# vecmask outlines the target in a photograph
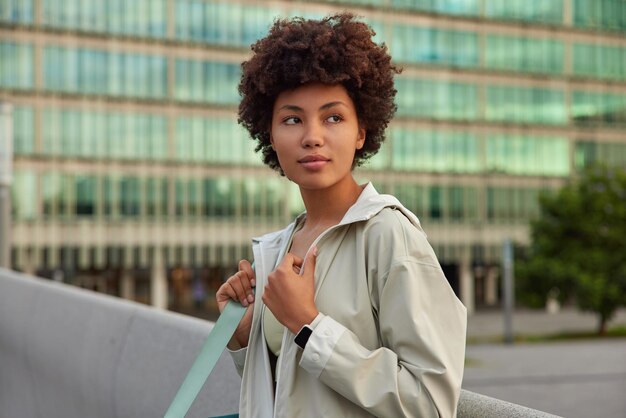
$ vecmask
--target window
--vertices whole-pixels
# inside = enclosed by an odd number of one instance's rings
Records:
[[[75,177],[75,191],[76,201],[75,214],[78,216],[94,216],[96,212],[96,196],[97,192],[96,185],[96,176],[86,176],[80,175]]]
[[[32,44],[14,43],[0,41],[0,88],[26,89],[24,90],[32,89],[34,85],[33,48]]]
[[[14,146],[14,155],[29,155],[34,153],[34,116],[32,107],[17,106],[13,108],[13,124]]]
[[[26,220],[34,220],[37,215],[37,202],[36,204],[37,194],[36,190],[37,186],[37,179],[35,173],[29,170],[15,170],[11,191],[12,197],[11,201],[12,203],[11,207],[14,219],[19,221]]]

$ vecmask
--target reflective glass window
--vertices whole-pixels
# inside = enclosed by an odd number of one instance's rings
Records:
[[[23,89],[32,89],[34,85],[33,48],[32,44],[5,42],[7,41],[0,41],[0,88]]]
[[[626,166],[626,144],[622,143],[614,143],[590,141],[579,141],[575,144],[574,157],[574,164],[577,170],[581,170],[598,163],[622,168]]]
[[[33,24],[33,0],[0,0],[0,22],[16,23],[23,24]]]
[[[158,206],[157,202],[158,196],[158,190],[156,179],[149,177],[143,182],[145,198],[145,215],[149,217],[155,217],[158,212]]]
[[[277,221],[281,222],[285,215],[286,203],[286,191],[285,182],[281,179],[275,177],[263,182],[265,189],[264,196],[265,194],[265,206],[266,206],[264,215],[269,220]]]
[[[575,75],[589,77],[617,80],[626,80],[626,48],[622,47],[597,44],[575,43],[573,46],[573,71]]]
[[[103,179],[103,207],[104,215],[108,217],[112,217],[118,215],[119,213],[118,205],[119,201],[119,176],[105,176]]]
[[[427,212],[426,203],[427,203],[426,194],[426,189],[424,186],[405,183],[397,183],[393,185],[393,195],[397,197],[402,202],[404,206],[419,217],[425,217]]]
[[[395,60],[403,62],[417,62],[447,65],[462,67],[474,67],[478,65],[478,51],[477,34],[472,32],[453,31],[404,25],[394,25],[394,37],[391,46],[391,53]]]
[[[177,178],[175,181],[175,214],[178,218],[186,215],[186,207],[188,202],[186,193],[187,191],[187,179]]]
[[[572,0],[572,20],[574,25],[585,28],[592,28],[606,30],[626,31],[626,3],[622,0]]]
[[[468,15],[472,16],[478,14],[478,0],[392,0],[391,3],[392,7],[402,9],[408,9],[421,11],[436,12],[444,14],[461,15]]]
[[[563,70],[563,42],[547,39],[538,39],[497,35],[488,35],[486,39],[485,60],[485,67],[493,69],[524,72],[555,73],[561,73]]]
[[[177,38],[185,40],[191,39],[190,31],[191,27],[189,24],[190,20],[189,15],[189,1],[185,0],[176,0],[175,7],[176,26],[175,24]]]
[[[239,200],[240,216],[244,219],[256,222],[273,221],[280,222],[285,210],[287,188],[281,179],[274,177],[268,179],[254,178],[243,178],[241,182],[234,187],[240,190],[241,194]]]
[[[36,175],[33,171],[27,170],[15,170],[13,177],[13,182],[11,186],[11,208],[14,219],[19,221],[26,220],[35,220],[37,213],[37,205],[36,201],[37,197],[37,180]]]
[[[15,155],[29,155],[34,153],[34,116],[32,107],[17,106],[13,108],[13,150]]]
[[[130,176],[125,176],[121,178],[120,185],[120,207],[119,211],[122,216],[137,217],[140,213],[141,192],[140,194],[140,181],[138,177]]]
[[[573,123],[592,125],[604,124],[613,125],[626,125],[626,94],[617,94],[596,92],[584,91],[574,91],[572,94],[571,107],[571,115]]]
[[[441,186],[430,186],[428,192],[429,215],[429,219],[437,221],[442,219],[443,215],[443,191]]]
[[[376,154],[366,161],[364,165],[367,169],[380,170],[388,169],[391,163],[390,158],[391,160],[391,145],[388,144],[392,141],[387,140],[387,142],[383,144]],[[389,131],[387,131],[387,138],[391,137],[390,136]]]
[[[61,193],[61,180],[59,172],[45,172],[41,179],[42,188],[41,192],[43,207],[43,213],[45,217],[52,217],[56,215]]]
[[[494,187],[487,187],[487,218],[490,222],[501,223],[527,223],[529,219],[536,217],[539,211],[538,197],[541,189],[531,188],[516,188]]]
[[[240,70],[238,65],[217,62],[177,59],[175,64],[176,72],[174,97],[182,101],[207,102],[219,104],[236,104],[240,101],[237,91],[240,75]]]
[[[548,23],[562,23],[563,19],[563,0],[484,0],[485,16],[491,18]]]
[[[47,128],[41,132],[42,150],[43,154],[54,156],[58,155],[62,152],[60,146],[61,128],[60,113],[59,109],[44,109],[42,116],[42,124]]]
[[[247,178],[242,181],[241,196],[241,211],[244,218],[259,220],[261,217],[264,206],[264,200],[263,185],[261,179],[251,178]]]
[[[212,1],[208,2],[201,0],[175,0],[176,15],[175,30],[177,38],[197,42],[203,42],[235,47],[247,47],[266,34],[269,27],[275,18],[281,15],[280,11],[268,5],[259,6],[252,4],[241,4]]]
[[[464,192],[464,188],[457,186],[452,186],[447,189],[448,195],[447,203],[448,209],[447,208],[448,219],[452,221],[462,221],[465,217],[464,213],[465,203]]]
[[[260,156],[254,152],[255,142],[251,140],[246,130],[236,123],[236,119],[220,117],[203,118],[197,117],[190,118],[186,117],[177,118],[175,143],[175,159],[182,161],[203,163],[207,162],[229,164],[246,164],[258,165],[261,161]]]
[[[188,200],[187,216],[192,218],[196,217],[200,215],[201,205],[201,183],[199,179],[190,179],[187,183],[187,202]]]
[[[231,218],[235,216],[236,210],[236,194],[239,188],[234,185],[232,180],[224,177],[218,178],[207,178],[202,180],[202,204],[204,216],[215,218]]]
[[[58,215],[63,218],[71,218],[74,214],[74,208],[73,201],[74,197],[73,182],[73,176],[65,174],[60,174],[60,194],[58,204]]]
[[[411,129],[393,128],[392,133],[392,168],[400,170],[434,172],[477,172],[481,170],[478,140],[474,135],[464,132],[432,131],[420,129]]]
[[[478,106],[476,85],[463,83],[454,83],[420,79],[414,79],[403,77],[397,77],[396,82],[398,93],[396,101],[398,105],[398,116],[409,116],[423,118],[460,120],[471,120],[476,119]]]
[[[101,50],[47,46],[44,50],[44,57],[43,82],[45,90],[71,93],[92,94],[146,98],[163,98],[166,93],[167,65],[164,57],[109,52]]]
[[[486,169],[491,172],[529,176],[559,176],[564,177],[570,174],[569,142],[567,138],[549,137],[537,137],[506,135],[493,135],[486,138]]]
[[[167,33],[167,0],[148,0],[147,3],[150,7],[150,18],[148,26],[148,30],[151,35],[155,37],[164,37]]]
[[[47,26],[93,32],[104,32],[115,34],[149,37],[164,37],[166,30],[166,16],[165,5],[167,0],[135,0],[131,1],[119,0],[98,1],[86,0],[42,0],[42,21]]]
[[[486,120],[497,122],[534,123],[556,125],[566,123],[566,112],[563,92],[559,90],[502,86],[488,86],[487,93]]]
[[[75,177],[75,209],[74,213],[78,216],[94,216],[96,212],[97,181],[95,176],[79,175]]]
[[[146,160],[162,160],[167,158],[167,117],[137,113],[119,113],[95,112],[72,109],[49,108],[43,110],[43,125],[47,127],[42,132],[42,150],[43,154],[70,157],[101,159]]]
[[[241,12],[241,16],[242,22],[241,27],[240,43],[244,46],[250,45],[267,34],[270,26],[274,19],[280,15],[280,11],[267,7],[243,6]]]

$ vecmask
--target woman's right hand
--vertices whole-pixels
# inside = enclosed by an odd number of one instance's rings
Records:
[[[239,324],[231,340],[228,345],[228,349],[235,350],[247,346],[250,333],[252,319],[252,315],[255,298],[253,289],[256,285],[256,281],[254,271],[250,263],[246,260],[239,261],[239,271],[227,279],[225,283],[221,285],[216,294],[216,299],[220,313],[223,311],[227,304],[231,299],[236,301],[248,308],[243,318]]]

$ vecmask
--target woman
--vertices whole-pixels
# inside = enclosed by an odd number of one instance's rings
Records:
[[[216,293],[220,311],[233,298],[249,308],[228,346],[241,377],[240,415],[244,417],[453,417],[456,413],[464,362],[466,311],[450,287],[416,217],[391,196],[379,195],[371,184],[358,185],[351,170],[376,153],[384,139],[384,130],[395,112],[393,76],[400,71],[394,67],[385,47],[373,43],[371,29],[347,13],[320,20],[277,20],[266,37],[252,46],[253,56],[243,64],[240,94],[239,120],[257,142],[265,163],[298,185],[307,211],[285,229],[253,240],[254,270],[248,261],[241,260],[238,272],[227,280]]]

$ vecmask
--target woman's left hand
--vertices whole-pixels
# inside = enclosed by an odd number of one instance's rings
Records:
[[[275,271],[269,274],[267,284],[264,289],[262,298],[263,302],[273,313],[277,320],[295,334],[305,325],[311,323],[319,313],[314,302],[314,276],[317,248],[313,247],[308,253],[305,260],[291,253],[287,253]]]

